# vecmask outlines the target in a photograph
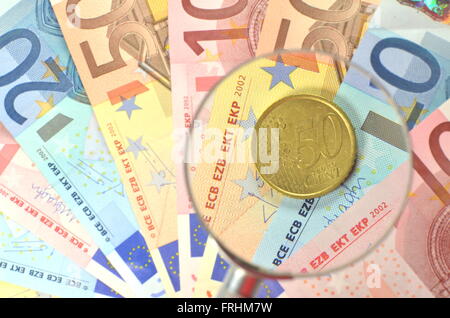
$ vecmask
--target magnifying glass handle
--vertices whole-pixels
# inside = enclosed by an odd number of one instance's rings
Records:
[[[229,271],[222,287],[218,294],[217,298],[249,298],[254,296],[261,281],[261,279],[248,273],[248,272],[243,269],[233,265]]]

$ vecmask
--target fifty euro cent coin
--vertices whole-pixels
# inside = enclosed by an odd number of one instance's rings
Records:
[[[278,101],[265,110],[256,123],[257,149],[256,168],[263,179],[273,188],[290,197],[305,199],[323,196],[338,187],[347,177],[352,170],[355,162],[356,152],[356,141],[354,131],[350,120],[341,108],[335,104],[321,97],[310,95],[296,95],[284,98]],[[274,152],[271,133],[276,135],[278,131],[278,142],[279,162],[274,166],[274,162],[266,162],[261,154]],[[272,169],[263,169],[269,167]]]

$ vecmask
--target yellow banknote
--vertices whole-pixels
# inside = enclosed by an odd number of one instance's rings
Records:
[[[5,282],[0,282],[0,298],[34,298],[47,297],[51,297],[50,295],[41,293],[34,290],[22,287]]]
[[[271,216],[275,214],[283,198],[260,179],[252,162],[238,162],[248,160],[248,150],[252,141],[249,131],[267,107],[281,98],[297,94],[312,94],[319,95],[332,99],[340,84],[340,76],[331,60],[318,62],[314,57],[299,59],[293,55],[285,55],[278,60],[267,58],[258,60],[240,69],[221,83],[215,98],[205,104],[204,115],[199,112],[198,119],[210,118],[208,128],[219,129],[222,134],[237,127],[240,135],[232,137],[232,147],[237,148],[233,154],[232,164],[228,167],[220,165],[222,154],[215,158],[201,158],[198,167],[188,176],[191,183],[191,191],[204,222],[208,224],[217,238],[231,247],[232,251],[239,255],[248,255],[250,259],[255,254],[258,242],[267,230],[271,221]],[[194,297],[215,297],[222,284],[222,280],[214,279],[213,271],[227,271],[230,265],[218,256],[219,249],[215,241],[209,237],[195,286]],[[289,83],[282,81],[271,87],[273,75],[263,69],[267,67],[287,67],[295,65],[296,70],[289,75]],[[239,109],[231,106],[237,103]],[[243,148],[245,153],[238,151]],[[229,116],[234,113],[237,117]],[[252,231],[245,231],[247,227]],[[220,183],[226,186],[221,188]],[[308,82],[303,79],[308,78]]]
[[[195,170],[190,172],[189,178],[194,201],[203,221],[224,246],[248,261],[255,255],[258,243],[266,233],[271,221],[270,215],[277,211],[284,196],[270,188],[259,175],[252,160],[251,146],[253,141],[251,133],[256,121],[268,107],[283,97],[300,94],[318,95],[332,101],[340,85],[340,76],[333,60],[325,56],[306,54],[283,54],[275,57],[259,59],[235,71],[221,83],[207,101],[204,110],[208,117],[204,138],[199,150],[201,154],[198,158],[192,158],[197,164]],[[195,133],[194,131],[191,145],[194,147]],[[208,136],[213,131],[217,136]],[[200,113],[199,118],[204,117]]]
[[[61,26],[69,48],[109,149],[114,158],[128,197],[144,237],[163,281],[169,293],[177,289],[177,260],[167,259],[166,254],[178,255],[176,197],[174,167],[172,160],[172,113],[170,92],[167,86],[170,73],[167,46],[167,1],[117,0],[96,2],[63,0],[53,0],[52,4]]]
[[[256,51],[257,55],[266,54],[279,49],[311,49],[338,54],[344,58],[351,59],[368,27],[369,22],[379,5],[380,0],[354,0],[350,1],[340,0],[325,0],[319,2],[307,3],[303,1],[269,1]],[[266,205],[263,219],[269,218],[277,209]],[[215,262],[210,260],[202,264],[206,272],[211,272]],[[196,285],[209,285],[199,280]],[[341,80],[346,71],[341,70]],[[208,269],[206,263],[210,264]]]

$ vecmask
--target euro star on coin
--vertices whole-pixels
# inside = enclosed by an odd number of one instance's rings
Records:
[[[288,196],[303,199],[323,196],[338,187],[347,177],[352,170],[355,162],[356,152],[356,140],[353,127],[348,117],[340,107],[333,103],[318,96],[306,95],[296,95],[287,97],[278,101],[265,110],[258,120],[255,126],[259,142],[257,142],[258,156],[256,162],[256,167],[260,175],[271,187]],[[277,170],[266,173],[263,167],[273,165],[273,163],[264,162],[260,154],[273,151],[270,141],[273,128],[278,128],[279,140],[279,161]],[[267,132],[267,138],[262,138],[262,132]],[[263,146],[267,149],[259,149]]]

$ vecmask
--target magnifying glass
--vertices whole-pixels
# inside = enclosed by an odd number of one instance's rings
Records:
[[[365,256],[388,234],[403,210],[409,191],[412,174],[412,159],[407,127],[398,108],[383,87],[361,67],[339,57],[323,53],[303,51],[282,51],[248,61],[232,71],[210,91],[196,114],[193,127],[187,140],[185,170],[187,186],[195,209],[206,228],[227,256],[237,267],[231,270],[219,296],[251,297],[261,278],[282,279],[323,275],[343,268]]]

